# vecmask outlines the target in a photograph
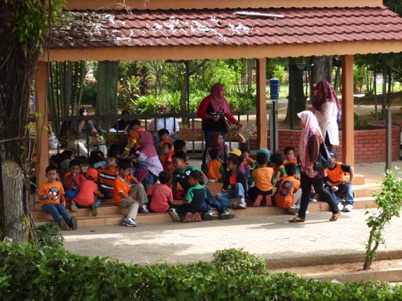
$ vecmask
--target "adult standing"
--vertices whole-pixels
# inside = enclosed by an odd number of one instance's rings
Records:
[[[332,146],[335,145],[335,146],[339,145],[339,135],[338,122],[340,118],[341,114],[341,109],[339,101],[335,92],[333,88],[328,81],[322,80],[315,85],[312,92],[313,94],[312,102],[313,106],[312,111],[315,115],[317,119],[326,145],[329,151],[332,151]]]
[[[180,127],[177,119],[173,117],[164,117],[160,118],[152,118],[148,127],[150,131],[154,131],[155,132],[153,136],[154,138],[155,147],[156,149],[160,141],[160,139],[158,135],[158,131],[162,129],[166,129],[169,131],[169,135],[175,140],[181,138],[178,134]],[[169,110],[167,105],[162,104],[159,108],[159,113],[162,114],[166,114],[170,111]]]
[[[302,192],[300,208],[297,216],[288,221],[293,223],[298,222],[304,222],[310,199],[310,194],[311,186],[313,186],[315,190],[321,197],[325,201],[329,204],[332,215],[329,221],[335,221],[339,218],[340,212],[335,201],[327,190],[324,189],[324,183],[325,171],[315,171],[313,168],[319,154],[320,144],[323,143],[322,134],[315,115],[310,111],[303,111],[297,114],[299,119],[300,125],[302,129],[301,133],[299,151],[301,170],[301,184]]]
[[[99,134],[92,122],[88,120],[80,119],[82,120],[75,120],[71,122],[70,129],[74,136],[74,140],[70,141],[69,148],[74,150],[78,150],[79,155],[87,157],[89,156],[89,152],[87,147],[87,137],[89,136],[90,143],[94,142],[99,143],[98,147],[100,151],[102,151],[106,156],[107,152],[106,144],[101,144],[103,139]],[[79,108],[79,117],[88,117],[88,110],[85,108]]]
[[[211,93],[205,98],[201,102],[197,113],[198,117],[202,118],[202,130],[204,131],[205,147],[203,157],[203,163],[205,163],[206,153],[207,149],[209,148],[211,139],[213,134],[217,132],[221,133],[221,134],[225,142],[227,132],[225,122],[225,117],[232,124],[236,124],[239,128],[244,127],[232,114],[227,100],[224,95],[224,85],[220,83],[215,83],[211,88]]]

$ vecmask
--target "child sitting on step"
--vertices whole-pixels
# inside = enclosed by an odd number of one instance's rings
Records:
[[[248,194],[252,202],[254,207],[257,207],[261,205],[261,201],[265,198],[266,205],[271,207],[272,203],[271,199],[274,177],[274,171],[272,167],[268,167],[268,155],[264,152],[258,152],[256,159],[258,166],[253,172],[253,176],[255,180],[255,185],[248,190]]]
[[[149,208],[152,212],[159,213],[163,213],[168,211],[173,201],[173,196],[171,188],[167,184],[170,180],[170,173],[167,171],[162,171],[159,175],[159,183],[154,184],[147,192],[148,196],[151,196],[151,200],[149,204]]]
[[[68,203],[74,198],[75,198],[79,191],[82,184],[85,180],[85,177],[82,171],[81,165],[79,160],[74,159],[69,162],[69,172],[65,174],[65,183],[64,187],[65,189],[65,193],[64,197]]]
[[[187,191],[185,197],[185,203],[181,205],[173,205],[169,212],[173,219],[173,220],[178,221],[186,222],[197,221],[195,222],[201,221],[201,213],[203,209],[203,205],[204,201],[207,197],[205,187],[199,183],[203,181],[202,173],[198,170],[192,170],[189,175],[188,180],[189,184],[191,185]]]
[[[297,165],[293,163],[289,163],[285,165],[286,176],[281,179],[279,183],[276,191],[273,197],[273,201],[276,206],[283,209],[296,208],[300,202],[301,196],[300,181],[295,178],[297,171]]]

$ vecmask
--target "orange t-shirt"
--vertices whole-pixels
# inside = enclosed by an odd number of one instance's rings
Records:
[[[292,158],[294,159],[289,160],[285,160],[284,165],[285,163],[285,165],[289,163],[293,163],[297,165],[298,165],[297,158],[297,157]]]
[[[274,195],[274,199],[276,206],[283,209],[287,209],[291,207],[294,203],[295,201],[294,196],[294,192],[295,192],[299,189],[300,185],[300,181],[296,179],[292,176],[284,176],[279,183],[277,190]]]
[[[115,178],[113,186],[113,197],[116,205],[120,205],[119,204],[123,198],[123,197],[120,193],[120,192],[124,192],[126,196],[129,196],[130,194],[131,184],[130,185],[131,176],[128,176],[124,179],[119,176],[119,175]]]
[[[46,182],[42,184],[42,185],[39,192],[41,200],[41,205],[48,204],[60,204],[60,196],[65,194],[65,192],[62,183],[58,181],[56,181],[53,183]],[[48,196],[48,198],[46,199],[42,199],[43,196]]]
[[[255,180],[255,185],[259,190],[263,191],[267,191],[272,190],[273,186],[272,182],[272,178],[274,174],[274,170],[270,167],[260,167],[253,170],[253,176]]]
[[[208,179],[217,180],[218,180],[222,179],[222,175],[221,171],[222,163],[217,159],[212,159],[206,163],[206,167],[207,171],[206,175]]]
[[[333,169],[329,168],[327,170],[327,176],[331,183],[332,183],[337,186],[338,185],[343,181],[345,180],[345,173],[342,169],[342,164],[341,162],[337,162],[336,161],[335,166]]]
[[[98,187],[96,183],[92,180],[86,179],[81,185],[80,190],[75,199],[78,204],[82,206],[89,206],[93,204],[95,199],[95,195],[98,191]]]

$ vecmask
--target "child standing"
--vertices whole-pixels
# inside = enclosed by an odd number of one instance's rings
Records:
[[[273,197],[273,200],[276,206],[283,209],[288,209],[295,205],[299,204],[301,198],[300,181],[295,178],[297,167],[295,163],[289,163],[285,165],[286,174],[288,174],[281,179],[279,183],[276,191]]]
[[[173,201],[173,196],[172,191],[170,187],[166,185],[170,180],[170,173],[167,171],[162,171],[159,175],[159,183],[153,185],[147,193],[151,197],[151,201],[149,207],[152,212],[159,213],[163,213],[168,211]]]
[[[174,169],[172,165],[172,157],[174,153],[172,146],[173,145],[168,142],[164,142],[162,146],[162,153],[159,157],[163,167],[163,170],[168,171],[171,173],[172,173]]]
[[[83,208],[92,208],[92,215],[96,217],[98,213],[97,208],[101,206],[101,201],[96,197],[103,197],[103,195],[99,192],[97,183],[96,182],[98,176],[98,172],[94,169],[89,169],[86,174],[86,180],[82,183],[81,188],[79,192],[75,198],[71,202],[71,210],[75,212],[78,210],[78,207]]]
[[[130,159],[122,159],[119,164],[119,171],[114,183],[113,187],[114,199],[116,205],[123,208],[128,208],[129,210],[126,217],[124,218],[123,223],[124,226],[134,227],[137,226],[135,219],[137,217],[138,211],[140,207],[145,207],[145,203],[147,203],[146,193],[142,185],[138,182],[136,178],[132,176],[132,165]]]
[[[245,209],[247,205],[245,201],[246,181],[245,177],[243,173],[240,168],[240,161],[239,157],[235,155],[231,155],[228,159],[228,171],[224,179],[224,183],[220,193],[217,194],[217,199],[222,202],[227,206],[236,208]],[[239,203],[235,204],[231,202],[230,198],[239,198]]]
[[[201,213],[203,209],[203,205],[204,201],[207,197],[205,187],[199,183],[203,180],[202,172],[196,170],[192,170],[189,175],[188,180],[190,186],[186,193],[185,200],[185,204],[172,206],[169,212],[173,219],[173,220],[178,221],[188,222],[195,221],[201,221]]]
[[[48,166],[46,169],[46,173],[47,181],[42,184],[39,194],[40,194],[41,204],[42,210],[50,214],[55,222],[59,225],[62,230],[67,230],[70,228],[76,231],[77,227],[77,220],[75,216],[71,217],[68,213],[65,208],[66,203],[63,195],[65,192],[61,182],[57,181],[58,174],[57,173],[57,168],[54,166]]]
[[[257,155],[256,160],[258,164],[258,168],[254,169],[253,174],[255,181],[255,185],[249,189],[248,194],[253,203],[253,206],[260,206],[263,197],[267,196],[272,194],[273,182],[274,170],[270,167],[268,167],[268,155],[264,152],[258,152]],[[271,206],[273,202],[267,202],[266,205]],[[270,198],[267,199],[270,200]]]
[[[117,157],[111,157],[110,155],[108,162],[105,167],[104,167],[99,170],[98,177],[98,183],[100,192],[103,194],[106,199],[114,198],[113,197],[113,187],[114,181],[118,173],[118,161]]]

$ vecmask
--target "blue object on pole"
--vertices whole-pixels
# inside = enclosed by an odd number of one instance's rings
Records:
[[[279,99],[279,92],[280,82],[278,78],[271,78],[269,82],[270,82],[270,99]]]

